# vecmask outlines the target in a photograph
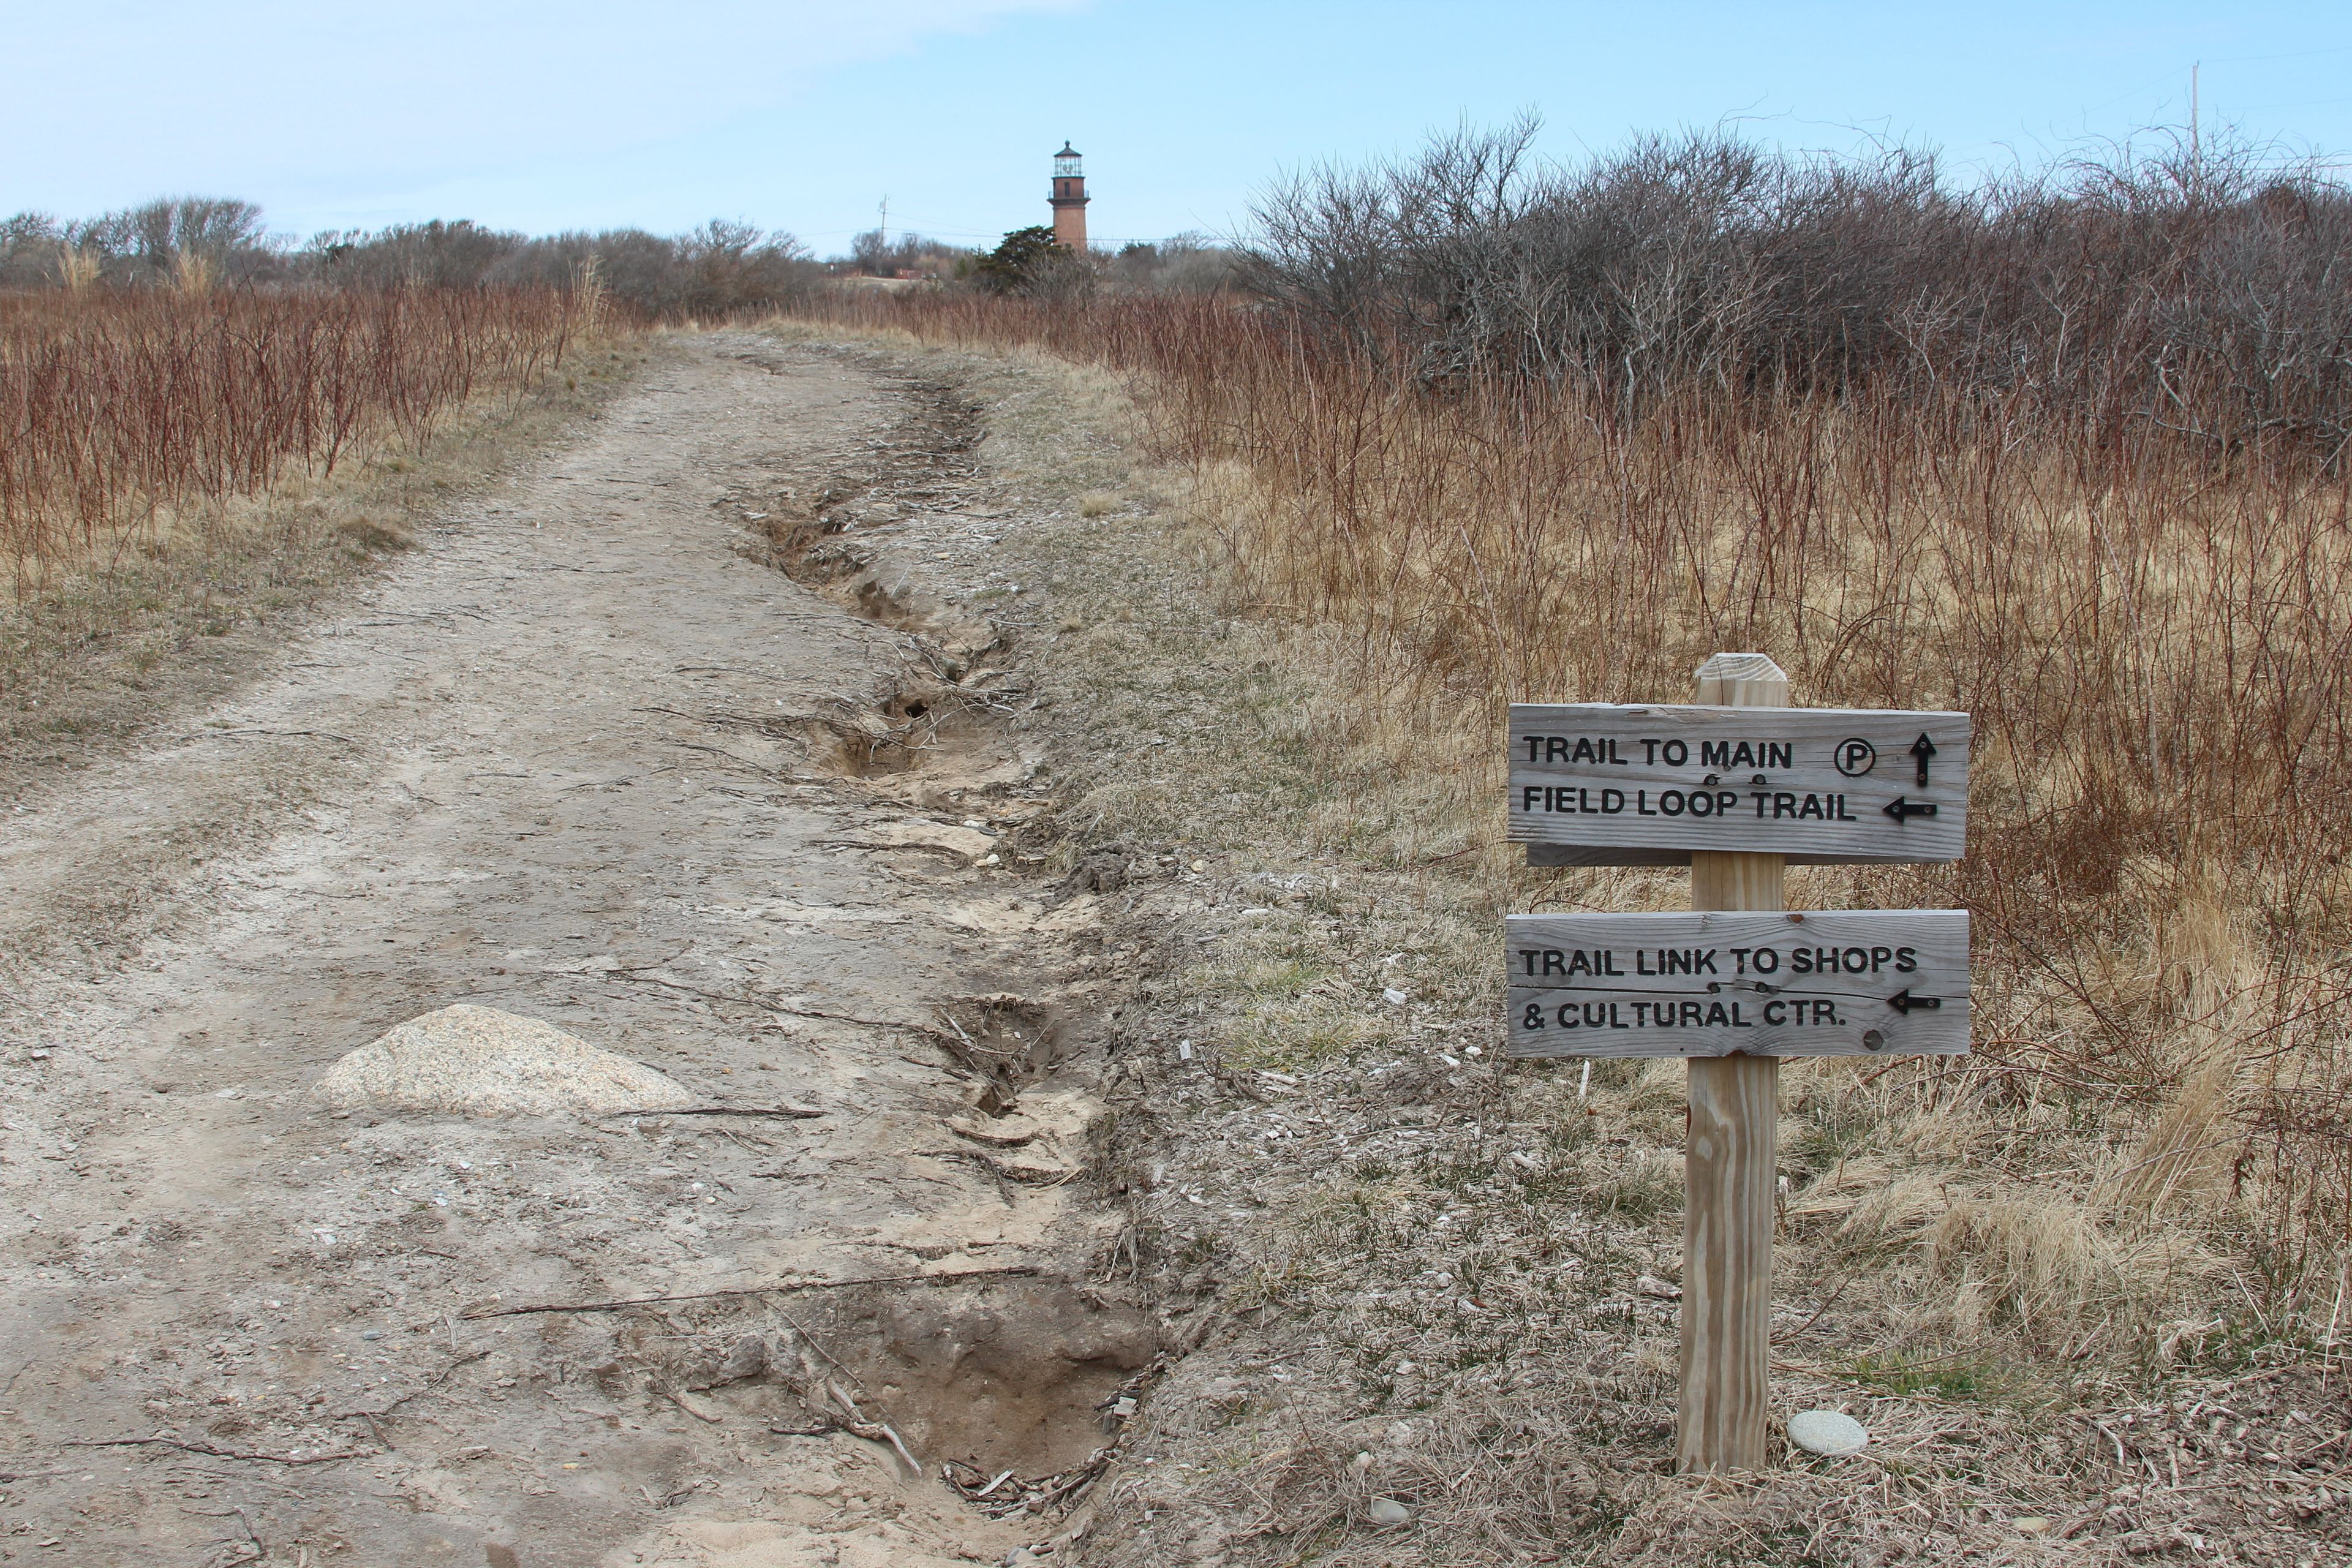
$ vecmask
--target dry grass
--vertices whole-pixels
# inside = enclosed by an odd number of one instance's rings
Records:
[[[643,362],[645,348],[629,336],[584,336],[535,305],[481,322],[478,302],[442,315],[423,297],[378,316],[365,301],[206,300],[93,294],[77,305],[65,294],[0,300],[0,337],[18,357],[0,365],[20,421],[4,460],[16,483],[13,570],[0,605],[0,785],[15,785],[23,771],[80,759],[233,680],[271,645],[277,627],[323,595],[408,547],[453,501],[594,408]],[[350,419],[341,437],[299,410],[333,408],[341,398]],[[329,353],[333,338],[373,321],[377,330]],[[96,403],[110,411],[76,426],[69,411]],[[540,326],[557,333],[532,348],[525,341]]]
[[[1246,316],[1214,387],[1187,386],[1182,353],[1146,359],[1150,331],[1225,333],[1211,312],[1086,322],[892,308],[887,335],[988,408],[992,461],[1066,519],[1035,542],[1059,625],[1046,690],[1066,737],[1066,830],[1160,866],[1164,975],[1118,1026],[1129,1233],[1105,1267],[1152,1276],[1203,1342],[1156,1397],[1139,1465],[1100,1501],[1096,1548],[1111,1563],[1725,1562],[2098,1561],[2198,1538],[2238,1562],[2316,1563],[2341,1547],[2343,1136],[2339,826],[2303,809],[2337,786],[2318,743],[2343,718],[2316,648],[2337,625],[2340,479],[2153,465],[2136,500],[2006,457],[2013,489],[1921,440],[1876,531],[1813,521],[1759,543],[1738,475],[1748,434],[1659,426],[1635,441],[1473,405],[1288,365]],[[1675,1063],[1501,1064],[1498,915],[1541,907],[1672,908],[1687,897],[1678,873],[1528,871],[1498,843],[1498,718],[1507,697],[1678,694],[1705,651],[1760,644],[1792,667],[1810,701],[1954,701],[1979,712],[1979,837],[1958,871],[1803,869],[1791,897],[1820,905],[1966,902],[1979,912],[1978,1055],[1963,1061],[1788,1065],[1776,1326],[1777,1407],[1846,1406],[1876,1435],[1868,1460],[1797,1464],[1728,1491],[1670,1478],[1674,1305],[1642,1288],[1678,1264],[1682,1088]],[[1853,412],[1801,409],[1819,495],[1855,505],[1870,426]],[[907,328],[951,343],[1038,335],[1114,348],[1113,371],[920,349]],[[1401,1536],[1369,1527],[1371,1496],[1408,1500],[1417,1523]],[[1085,514],[1093,490],[1119,493],[1161,521]],[[1624,521],[1637,500],[1674,520],[1648,534]],[[2252,795],[2209,776],[2242,763]]]

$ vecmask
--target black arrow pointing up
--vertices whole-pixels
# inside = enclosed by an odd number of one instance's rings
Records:
[[[1881,809],[1899,824],[1905,824],[1912,816],[1935,816],[1938,815],[1938,805],[1933,803],[1911,803],[1904,796],[1898,796]]]
[[[1923,731],[1908,750],[1916,761],[1916,784],[1924,788],[1929,782],[1930,760],[1937,750],[1927,734]]]
[[[1914,1008],[1939,1009],[1943,999],[1933,997],[1914,997],[1906,988],[1888,998],[1889,1005],[1906,1016]]]

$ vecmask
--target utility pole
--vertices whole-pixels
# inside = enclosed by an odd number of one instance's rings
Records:
[[[888,198],[886,193],[879,205],[879,236],[881,242],[880,248],[887,250],[887,218]]]

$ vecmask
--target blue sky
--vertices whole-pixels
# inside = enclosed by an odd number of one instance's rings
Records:
[[[401,4],[248,0],[218,8],[133,0],[97,8],[5,0],[12,84],[0,103],[0,209],[79,215],[171,193],[246,196],[289,235],[444,216],[536,231],[633,224],[668,232],[719,216],[794,231],[822,253],[840,251],[888,196],[892,224],[971,241],[1045,218],[1048,157],[1066,136],[1087,154],[1097,240],[1240,228],[1253,193],[1283,169],[1409,150],[1432,131],[1538,110],[1546,152],[1567,159],[1629,135],[1734,121],[1760,139],[1804,148],[1844,148],[1878,134],[1937,147],[1963,167],[2041,159],[2155,122],[2187,123],[2191,65],[2198,65],[2203,119],[2300,152],[2352,153],[2352,6],[2234,0],[2232,4],[1685,5],[1112,0],[768,1],[404,0]]]

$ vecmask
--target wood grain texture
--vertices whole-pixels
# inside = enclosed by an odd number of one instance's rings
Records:
[[[1741,708],[1724,704],[1514,704],[1509,729],[1509,838],[1561,848],[1559,853],[1529,856],[1531,864],[1675,864],[1698,850],[1780,854],[1816,864],[1933,862],[1959,858],[1965,847],[1969,717],[1948,711]],[[1923,735],[1935,750],[1923,758],[1916,750]]]
[[[1506,954],[1510,1055],[1524,1058],[1965,1054],[1969,1039],[1969,914],[1960,910],[1737,911],[1724,907],[1737,900],[1754,906],[1779,896],[1779,874],[1770,857],[1708,857],[1698,870],[1695,889],[1717,909],[1682,913],[1591,913],[1507,917]]]
[[[1771,1258],[1777,1163],[1777,1058],[1734,1056],[1689,1063],[1685,1224],[1681,1322],[1682,1377],[1677,1435],[1677,1468],[1686,1473],[1763,1468],[1768,1406]]]
[[[1682,1367],[1677,1430],[1677,1467],[1687,1474],[1762,1468],[1769,1399],[1770,1264],[1777,1166],[1777,1058],[1742,1056],[1692,1060],[1687,1066],[1689,1111],[1682,1312]],[[1710,855],[1693,860],[1693,910],[1783,910],[1783,864],[1778,856]],[[1787,703],[1787,677],[1761,655],[1717,655],[1698,671],[1696,698],[1703,703],[1778,708]]]

